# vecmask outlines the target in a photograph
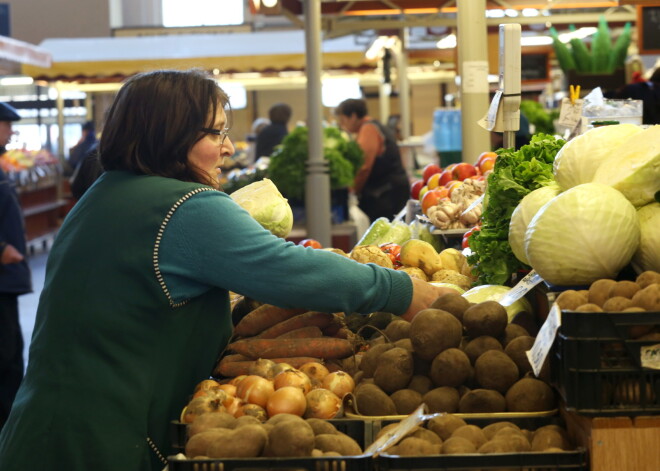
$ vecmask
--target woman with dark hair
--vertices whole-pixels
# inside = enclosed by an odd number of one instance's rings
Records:
[[[390,129],[368,115],[366,101],[359,99],[347,99],[340,103],[335,111],[340,127],[346,131],[356,135],[356,140],[364,153],[364,164],[359,170],[354,180],[353,189],[358,198],[360,209],[367,214],[372,222],[379,217],[392,218],[405,207],[409,197],[409,180],[403,165],[396,138]]]
[[[409,319],[448,290],[409,278],[406,273],[356,262],[333,253],[299,246],[270,234],[218,187],[218,168],[223,158],[235,152],[229,136],[229,99],[213,79],[198,71],[158,71],[134,76],[122,86],[109,112],[100,145],[100,159],[105,171],[68,214],[50,251],[44,287],[40,299],[27,371],[7,423],[0,436],[0,470],[9,471],[56,469],[71,471],[161,470],[169,453],[168,424],[179,415],[195,385],[209,375],[232,333],[229,291],[278,306],[330,312],[359,312],[388,311]]]

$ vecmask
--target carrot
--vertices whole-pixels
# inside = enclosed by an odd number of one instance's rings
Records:
[[[256,335],[278,323],[304,312],[304,309],[292,309],[282,308],[268,304],[263,304],[249,313],[239,321],[235,328],[235,334],[244,337]]]
[[[275,338],[290,331],[309,326],[316,326],[321,329],[331,324],[334,320],[334,314],[315,311],[309,311],[302,314],[297,315],[281,322],[260,333],[257,337],[264,339],[270,339]]]
[[[287,332],[277,337],[278,339],[295,338],[318,338],[323,336],[323,332],[316,326],[307,326]]]
[[[314,339],[263,339],[259,338],[239,340],[230,344],[227,348],[231,351],[247,356],[254,359],[259,358],[285,358],[305,356],[328,359],[344,358],[353,354],[353,344],[348,340],[329,337],[323,337]]]

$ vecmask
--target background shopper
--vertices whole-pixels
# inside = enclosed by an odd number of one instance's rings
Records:
[[[18,311],[18,296],[32,291],[30,270],[26,260],[26,242],[23,218],[15,189],[0,167],[0,428],[2,428],[8,416],[13,401],[23,376],[24,370],[23,350],[24,346]],[[6,147],[13,133],[12,122],[20,120],[20,116],[12,107],[4,103],[0,103],[0,156],[6,152]]]
[[[368,115],[366,101],[359,99],[347,99],[339,104],[335,111],[340,127],[348,132],[356,134],[356,140],[364,152],[364,163],[358,172],[354,181],[353,190],[358,197],[360,209],[366,213],[372,221],[380,217],[392,218],[405,207],[409,196],[409,182],[407,174],[403,166],[396,139],[390,129]]]
[[[303,247],[276,237],[264,229],[226,194],[218,190],[218,165],[235,150],[227,134],[228,98],[213,78],[197,71],[159,71],[133,76],[122,86],[110,110],[101,139],[100,158],[105,171],[66,217],[51,249],[33,337],[28,368],[4,431],[0,435],[0,470],[65,469],[69,471],[161,470],[169,452],[168,423],[179,415],[196,383],[209,375],[232,332],[229,290],[269,304],[330,312],[391,312],[409,319],[450,289],[435,287],[402,272],[359,263],[334,253]]]

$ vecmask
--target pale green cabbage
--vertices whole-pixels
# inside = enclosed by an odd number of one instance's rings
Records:
[[[266,229],[275,235],[281,237],[285,237],[291,232],[293,224],[293,214],[287,200],[281,194],[271,180],[264,179],[248,185],[239,189],[230,195],[233,200],[247,211],[257,221]]]
[[[566,190],[580,184],[591,182],[599,166],[615,153],[613,151],[632,136],[641,132],[643,128],[632,124],[619,124],[593,128],[569,141],[558,152],[553,164],[553,170],[555,179],[562,189]]]
[[[654,125],[639,133],[634,135],[616,149],[609,158],[602,163],[594,175],[593,182],[607,184],[618,190],[637,207],[643,206],[653,201],[655,193],[660,189],[660,125]]]
[[[633,205],[618,191],[609,186],[595,183],[586,183],[575,187],[560,194],[551,200],[538,211],[528,226],[525,237],[525,251],[530,264],[545,281],[557,285],[583,285],[590,284],[600,278],[614,278],[623,267],[629,263],[639,244],[640,230],[637,213]]]
[[[562,191],[556,183],[536,189],[525,196],[514,210],[511,217],[509,228],[509,236],[508,238],[512,251],[518,260],[528,265],[530,264],[525,253],[524,242],[525,234],[529,223],[540,208]]]
[[[633,267],[639,273],[649,270],[660,272],[660,203],[655,202],[638,209],[637,213],[640,224],[641,235],[639,247],[633,258]]]
[[[470,289],[462,295],[464,298],[473,303],[480,303],[486,301],[495,301],[499,302],[512,288],[501,285],[482,285]],[[521,312],[533,313],[532,307],[529,301],[524,296],[508,306],[504,306],[507,312],[509,322],[511,322],[516,315]]]

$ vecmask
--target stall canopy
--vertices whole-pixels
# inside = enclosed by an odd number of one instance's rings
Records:
[[[0,75],[12,74],[20,72],[20,68],[19,64],[48,68],[51,64],[51,55],[49,51],[43,48],[35,46],[29,43],[0,35]]]
[[[28,64],[23,65],[23,73],[36,79],[47,80],[78,81],[117,80],[144,71],[167,68],[183,69],[188,68],[216,69],[223,74],[242,72],[276,72],[284,70],[303,70],[305,66],[305,38],[303,30],[265,32],[128,37],[90,38],[60,38],[44,40],[39,46],[52,55],[51,67]],[[356,44],[353,37],[342,37],[322,41],[323,69],[347,69],[374,68],[364,57],[364,45]]]

